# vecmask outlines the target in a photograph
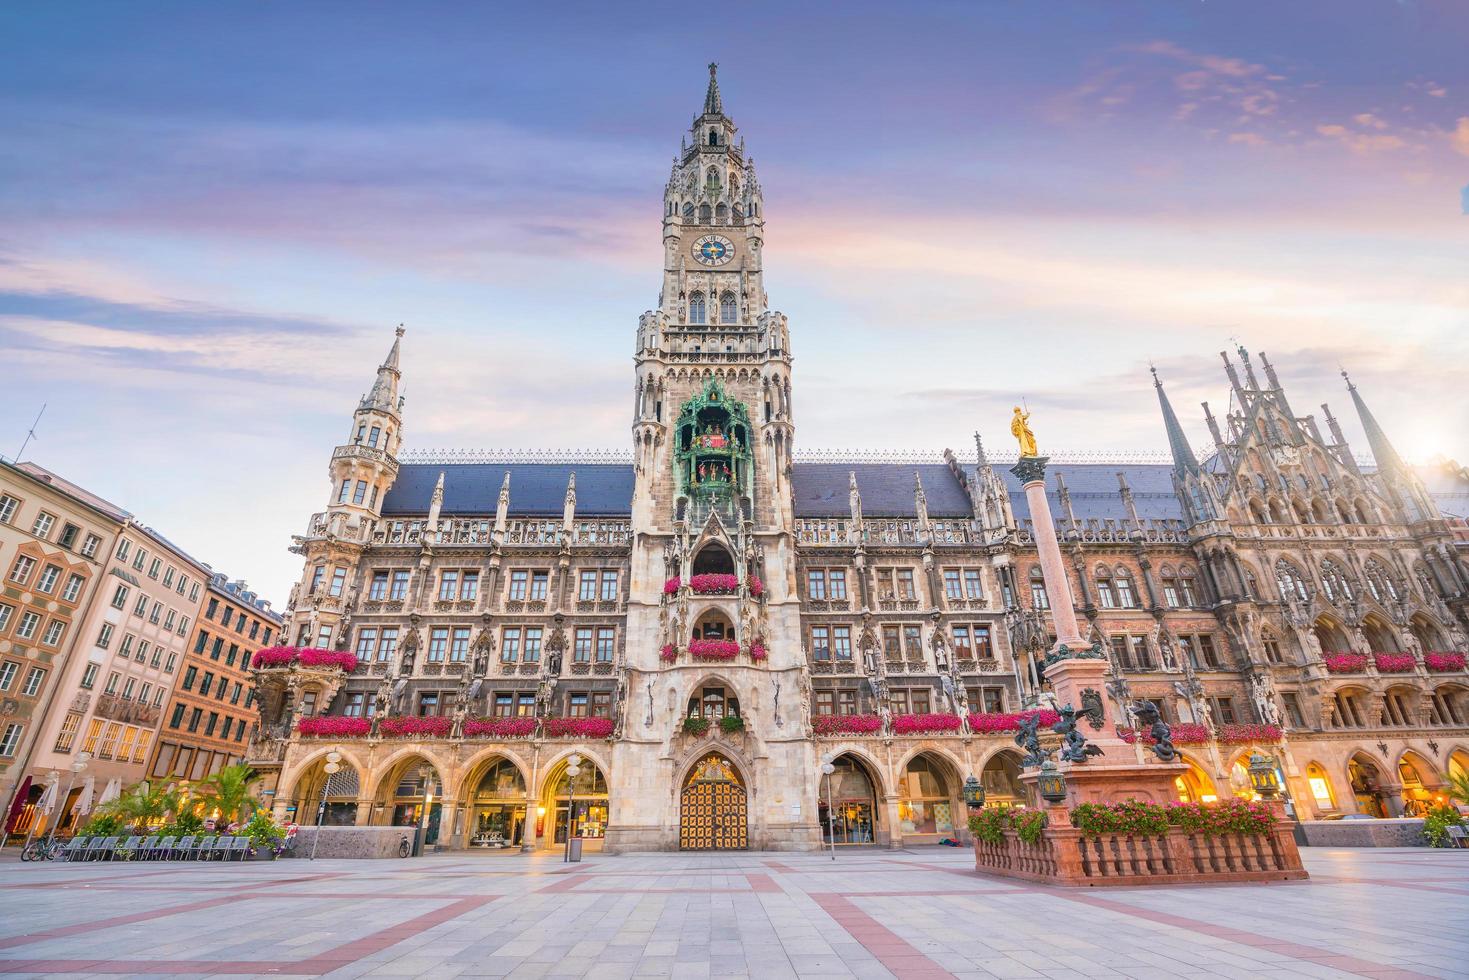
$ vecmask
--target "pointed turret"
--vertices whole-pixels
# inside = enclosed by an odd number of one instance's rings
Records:
[[[1434,516],[1436,510],[1417,476],[1397,452],[1346,371],[1340,372],[1346,382],[1376,464],[1378,479],[1391,497],[1402,507],[1409,522],[1416,522]]]
[[[1157,393],[1173,458],[1175,475],[1180,478],[1195,477],[1200,474],[1200,468],[1180,423],[1172,407],[1155,368],[1150,368]]]
[[[401,401],[398,391],[401,376],[400,367],[400,345],[405,329],[401,323],[395,330],[395,339],[387,356],[378,369],[376,379],[370,393],[362,400],[361,409],[376,409],[396,414],[401,407]]]
[[[330,471],[334,488],[331,504],[335,508],[355,508],[377,516],[379,501],[395,480],[398,470],[397,453],[402,441],[402,399],[399,394],[400,372],[400,343],[405,329],[399,324],[391,350],[379,367],[370,393],[363,397],[354,412],[348,441],[334,450]]]
[[[708,65],[709,73],[709,80],[703,110],[705,114],[723,114],[722,102],[717,80],[717,63],[712,62]]]

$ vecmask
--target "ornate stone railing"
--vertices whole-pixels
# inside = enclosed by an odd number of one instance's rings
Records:
[[[1035,844],[1024,843],[1015,829],[1005,830],[1003,840],[993,843],[975,839],[976,871],[1066,886],[1170,884],[1299,880],[1307,877],[1283,809],[1278,802],[1270,804],[1277,815],[1273,829],[1262,835],[1190,833],[1177,826],[1160,835],[1107,834],[1087,837],[1071,823],[1065,806],[1047,809],[1049,824]]]

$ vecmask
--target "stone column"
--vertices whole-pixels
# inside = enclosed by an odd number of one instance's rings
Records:
[[[371,818],[372,799],[358,799],[355,804],[356,810],[354,821],[354,826],[368,826]]]
[[[1057,634],[1058,643],[1073,648],[1085,646],[1076,621],[1074,602],[1045,493],[1045,467],[1048,457],[1022,457],[1010,471],[1022,482],[1033,524],[1035,542]]]

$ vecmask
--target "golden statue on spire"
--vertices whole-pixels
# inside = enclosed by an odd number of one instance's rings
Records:
[[[1011,428],[1012,435],[1019,441],[1019,456],[1022,458],[1039,456],[1035,435],[1028,425],[1029,413],[1022,411],[1021,407],[1016,406],[1012,417]]]

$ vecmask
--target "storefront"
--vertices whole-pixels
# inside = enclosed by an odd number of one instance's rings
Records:
[[[507,759],[499,759],[492,763],[478,782],[473,798],[471,819],[468,829],[468,846],[492,849],[519,847],[523,843],[526,829],[525,782],[518,768]]]
[[[937,762],[927,755],[919,755],[909,762],[904,771],[900,787],[898,832],[905,838],[928,836],[938,838],[954,836],[954,806],[949,782]]]
[[[574,835],[599,846],[606,832],[609,794],[605,777],[590,760],[583,758],[573,788],[567,775],[565,765],[561,765],[541,808],[552,821],[552,832],[549,838],[543,836],[542,841],[546,846],[565,845],[569,819]]]
[[[1025,786],[1020,780],[1021,769],[1018,755],[1010,752],[1000,752],[986,763],[980,778],[985,794],[985,806],[1009,807],[1029,805],[1029,797]]]
[[[842,756],[833,761],[834,772],[823,778],[818,803],[818,817],[824,842],[842,845],[862,845],[875,843],[877,838],[878,814],[872,781],[860,763],[850,756]]]
[[[425,826],[424,845],[431,846],[438,843],[442,816],[442,786],[436,773],[430,765],[414,766],[410,764],[395,783],[393,792],[391,826],[414,827]],[[424,823],[426,805],[428,809],[426,827]]]

